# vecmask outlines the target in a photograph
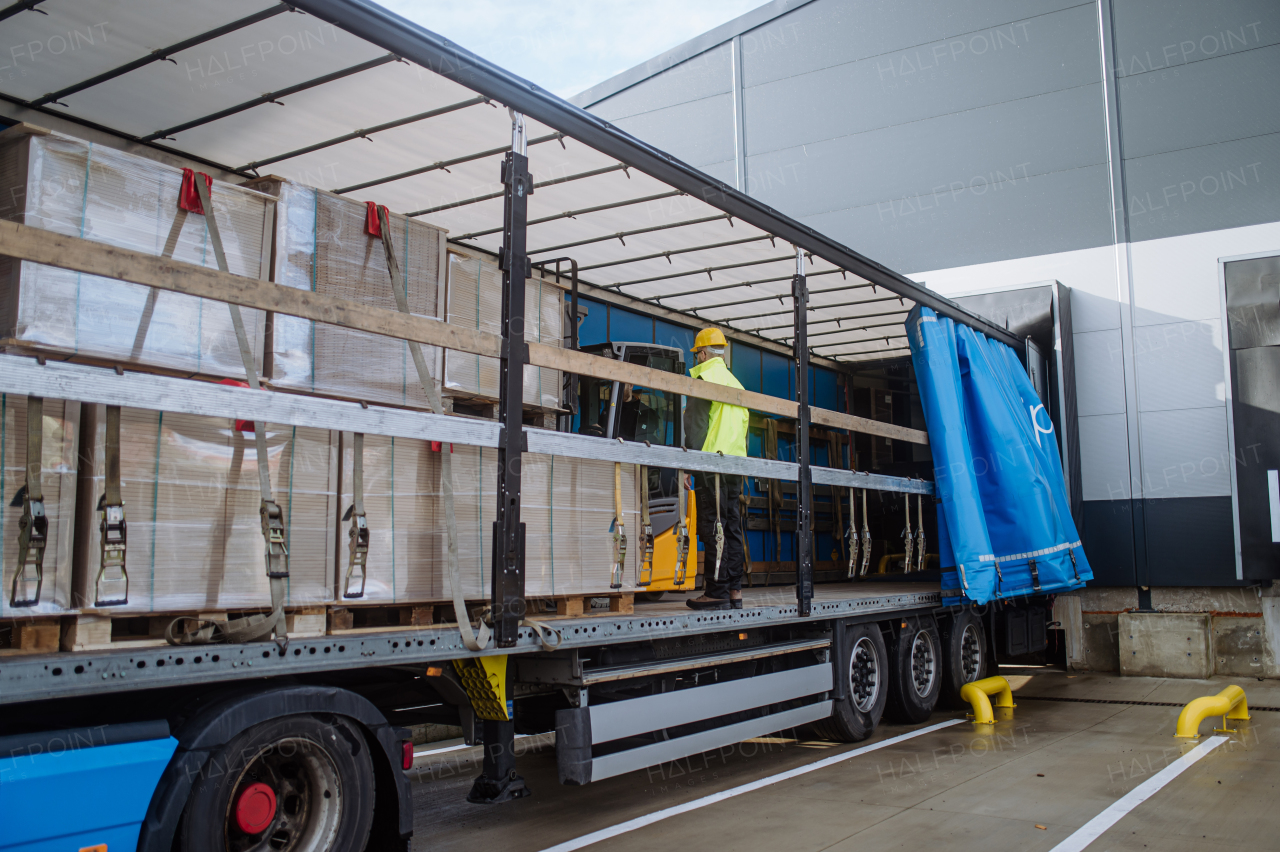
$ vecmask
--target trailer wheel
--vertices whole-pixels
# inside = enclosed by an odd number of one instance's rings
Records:
[[[846,677],[848,685],[847,696],[834,704],[832,716],[827,719],[814,723],[815,732],[822,738],[842,742],[856,742],[864,740],[872,734],[884,711],[888,693],[888,657],[885,644],[878,625],[873,624],[860,624],[849,627],[845,632],[845,647],[842,659],[847,661]]]
[[[905,620],[890,651],[891,672],[885,716],[892,721],[914,724],[926,721],[936,705],[942,689],[942,646],[935,620],[929,617]]]
[[[342,717],[328,717],[323,721],[309,714],[278,718],[247,729],[213,753],[191,791],[178,832],[184,852],[358,852],[365,847],[372,823],[375,790],[373,768],[366,741],[353,724]]]
[[[960,690],[966,684],[981,679],[990,664],[985,631],[981,618],[970,609],[957,611],[952,617],[949,628],[943,640],[945,654],[943,671],[942,704],[950,709],[961,709],[968,705],[960,698]]]

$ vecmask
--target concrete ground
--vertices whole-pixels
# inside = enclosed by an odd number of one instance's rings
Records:
[[[1050,850],[1113,803],[1194,748],[1195,743],[1172,737],[1180,704],[1235,683],[1244,688],[1251,706],[1280,708],[1280,682],[1249,679],[1173,680],[1007,668],[1002,672],[1017,689],[1014,715],[983,731],[966,721],[851,757],[847,760],[609,837],[585,849],[644,850],[687,847],[770,852],[910,850]],[[964,715],[939,710],[926,726],[882,726],[871,740],[857,745],[834,745],[796,730],[578,788],[558,785],[552,735],[524,738],[518,765],[534,796],[499,806],[469,806],[464,798],[479,767],[479,749],[462,748],[420,756],[417,760],[415,850],[546,849],[602,829]],[[1259,709],[1222,744],[1124,816],[1088,847],[1091,851],[1159,849],[1171,852],[1280,848],[1280,809],[1275,805],[1280,777],[1280,712]],[[1056,698],[1178,704],[1169,706],[1048,700]],[[1221,719],[1202,724],[1203,742]],[[450,747],[436,742],[418,751]]]

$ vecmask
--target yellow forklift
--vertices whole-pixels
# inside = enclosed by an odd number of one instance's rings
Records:
[[[698,569],[695,502],[690,491],[682,488],[680,471],[668,468],[644,467],[644,491],[641,498],[642,514],[639,558],[638,599],[655,598],[668,591],[694,591],[697,581]],[[581,375],[578,380],[579,434],[663,446],[682,446],[683,397],[679,394]],[[615,342],[582,347],[582,351],[650,368],[685,375],[684,352],[679,348],[647,343]],[[652,543],[652,560],[646,553],[648,542]],[[643,517],[647,503],[647,518]]]

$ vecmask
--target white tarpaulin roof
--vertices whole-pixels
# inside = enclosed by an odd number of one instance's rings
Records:
[[[568,255],[579,263],[583,281],[789,345],[792,332],[790,291],[797,244],[809,252],[810,346],[815,354],[842,361],[905,355],[904,318],[917,299],[1000,338],[1000,331],[922,288],[444,40],[362,0],[303,0],[313,14],[263,0],[24,0],[0,11],[0,32],[10,49],[10,70],[0,77],[1,98],[249,176],[275,174],[420,217],[449,230],[451,240],[491,251],[499,249],[503,206],[498,164],[512,140],[508,105],[529,116],[530,168],[539,187],[529,201],[528,250],[534,262]]]

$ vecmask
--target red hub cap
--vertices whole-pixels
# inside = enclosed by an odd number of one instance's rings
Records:
[[[240,795],[235,807],[235,816],[238,827],[244,833],[253,835],[261,833],[271,824],[276,814],[277,800],[273,789],[265,783],[255,782],[244,789]]]

